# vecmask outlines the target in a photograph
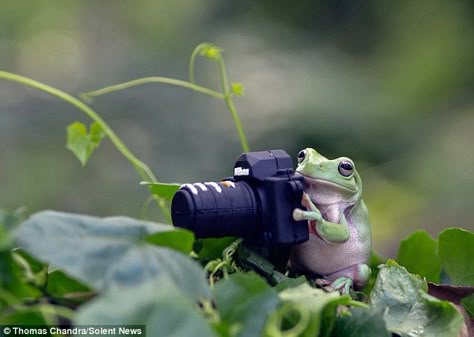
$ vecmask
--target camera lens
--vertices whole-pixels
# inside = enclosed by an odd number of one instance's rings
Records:
[[[188,229],[194,232],[197,238],[213,237],[236,236],[247,237],[252,235],[257,229],[257,203],[254,192],[248,183],[241,181],[237,182],[224,182],[218,183],[214,182],[187,184],[183,185],[176,193],[173,199],[171,210],[173,223],[175,226]]]

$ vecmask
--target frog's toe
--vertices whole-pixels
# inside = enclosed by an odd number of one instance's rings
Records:
[[[331,285],[331,281],[328,280],[323,278],[316,278],[314,281],[316,285],[323,288],[327,287]]]
[[[345,277],[339,277],[330,284],[330,287],[338,291],[342,294],[349,294],[351,289],[353,285],[353,281],[351,278]]]
[[[333,283],[344,277],[351,279],[353,287],[357,289],[362,289],[367,283],[370,277],[371,271],[367,264],[355,264],[339,271],[325,276],[328,280],[333,280]]]

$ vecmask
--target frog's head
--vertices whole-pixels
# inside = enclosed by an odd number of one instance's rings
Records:
[[[320,154],[315,150],[311,148],[307,148],[299,152],[297,159],[298,165],[295,172],[304,176],[305,180],[305,190],[316,204],[330,204],[346,202],[353,203],[360,199],[362,191],[362,183],[359,175],[352,160],[346,157],[342,157],[332,160],[330,160]]]

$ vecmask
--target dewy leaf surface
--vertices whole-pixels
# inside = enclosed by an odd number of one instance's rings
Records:
[[[443,264],[443,267],[451,278],[454,285],[474,286],[474,233],[469,231],[457,228],[449,228],[440,233],[438,241],[439,241],[439,254]]]
[[[386,264],[381,267],[375,286],[370,296],[370,302],[377,310],[385,310],[384,318],[388,329],[404,337],[428,336],[433,337],[450,337],[457,336],[463,323],[463,319],[461,315],[452,304],[446,301],[441,301],[427,294],[427,285],[425,281],[420,278],[409,273],[405,268],[401,267],[392,260],[389,260]]]
[[[105,218],[48,211],[44,211],[36,214],[20,225],[16,235],[17,240],[21,247],[31,254],[39,259],[62,269],[71,276],[99,291],[112,287],[136,286],[161,275],[171,280],[191,298],[197,299],[209,295],[209,291],[204,272],[201,267],[187,256],[167,248],[154,246],[146,242],[144,238],[154,233],[172,231],[173,227],[166,225],[143,221],[126,217],[115,217]]]
[[[131,287],[110,289],[98,298],[82,306],[79,311],[74,324],[79,325],[146,325],[146,335],[156,337],[188,337],[192,336],[207,337],[213,337],[215,334],[209,324],[197,310],[197,305],[189,297],[173,284],[171,280],[165,277],[159,278],[142,283],[135,287]]]
[[[401,241],[397,259],[398,263],[406,268],[410,273],[417,274],[432,282],[439,283],[441,268],[441,261],[437,252],[438,247],[437,240],[433,239],[426,231],[416,231],[410,235],[407,239]]]

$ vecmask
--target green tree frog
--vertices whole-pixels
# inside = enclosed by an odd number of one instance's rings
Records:
[[[302,204],[307,211],[298,208],[293,211],[293,217],[296,221],[308,220],[309,232],[309,240],[293,248],[290,263],[291,268],[298,271],[306,272],[323,277],[318,282],[344,293],[348,293],[351,287],[362,288],[368,281],[370,274],[370,269],[367,264],[371,251],[371,230],[368,217],[368,210],[361,198],[363,184],[352,160],[346,157],[329,160],[310,147],[299,152],[296,173],[304,176],[305,191],[302,198]]]

